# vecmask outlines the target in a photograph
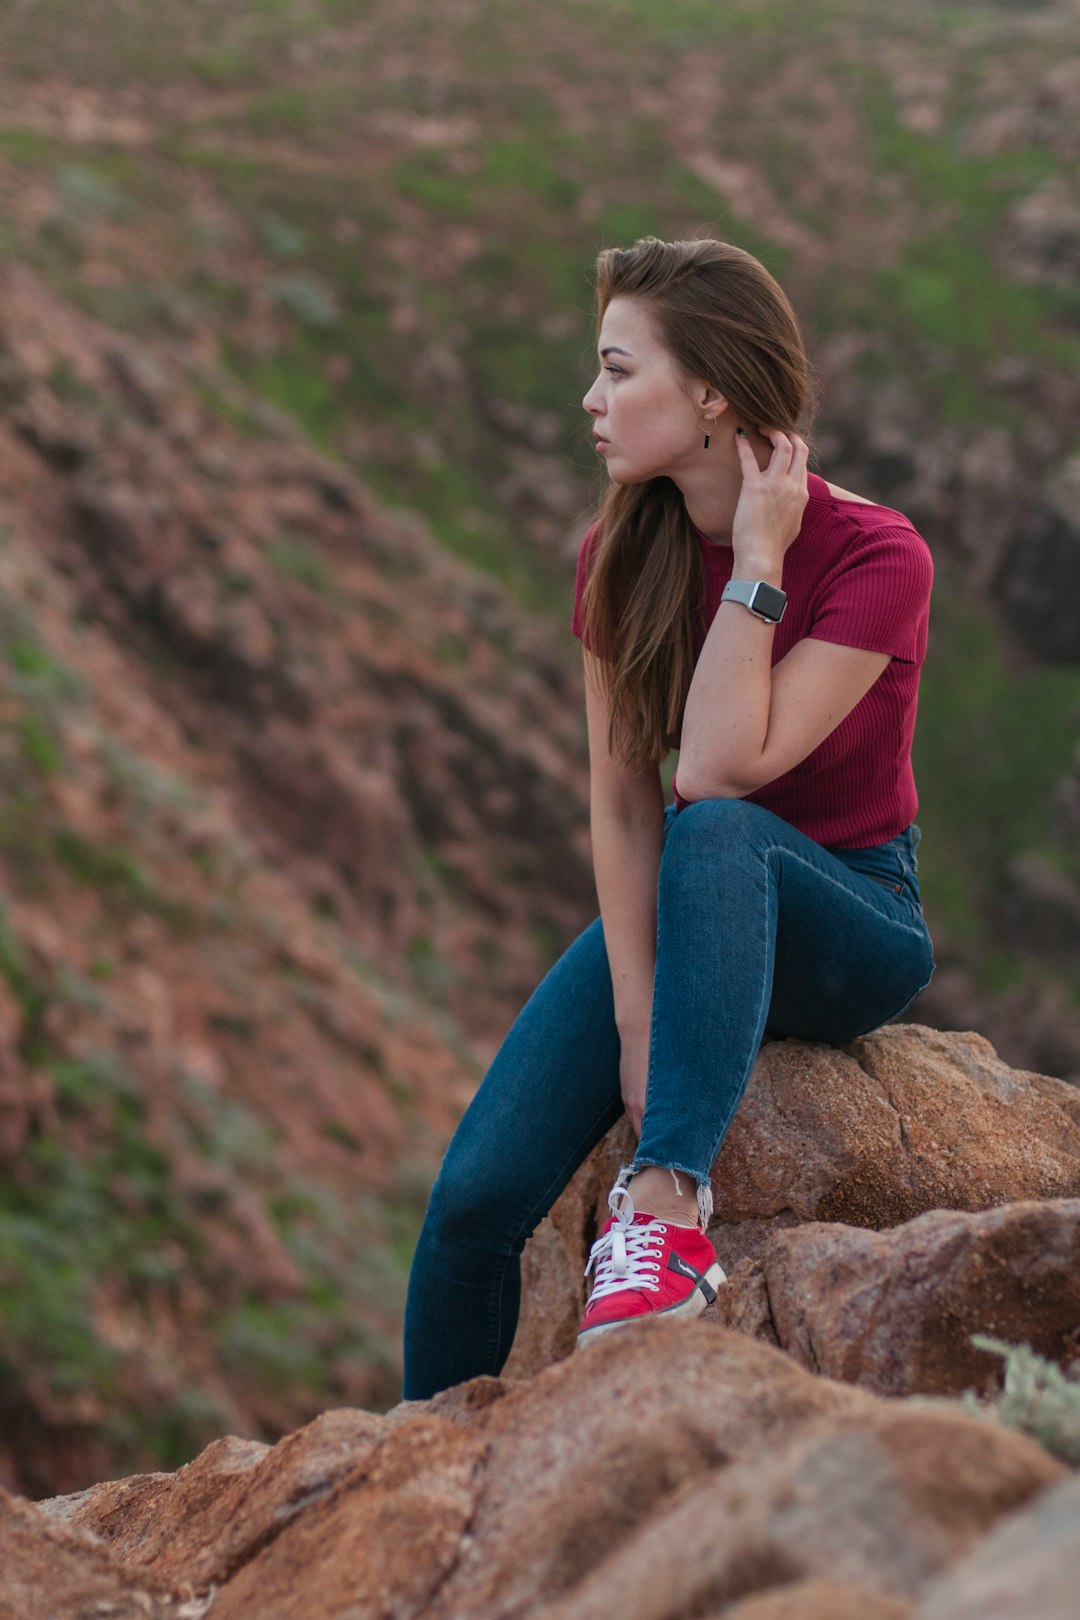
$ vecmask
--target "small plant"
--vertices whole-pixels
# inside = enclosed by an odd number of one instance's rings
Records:
[[[38,774],[44,777],[58,774],[62,768],[63,757],[60,745],[54,730],[37,715],[25,715],[20,722],[19,727],[23,756]]]
[[[971,1343],[978,1348],[1000,1356],[1006,1361],[1002,1393],[987,1406],[969,1389],[961,1398],[961,1405],[967,1410],[984,1415],[989,1411],[1001,1421],[1034,1438],[1049,1452],[1072,1466],[1080,1466],[1080,1362],[1074,1362],[1066,1369],[1036,1352],[1026,1343],[1012,1344],[988,1335],[978,1333],[971,1335]]]
[[[276,303],[288,309],[308,325],[323,328],[336,327],[340,318],[340,309],[334,293],[322,279],[310,271],[300,271],[290,276],[275,278],[267,285],[268,294]]]
[[[131,218],[134,210],[130,199],[123,194],[112,180],[90,165],[71,165],[62,169],[59,176],[59,186],[62,205],[69,217],[81,223],[99,214],[119,221]]]
[[[292,258],[303,252],[307,244],[306,233],[281,215],[272,211],[265,211],[257,216],[256,229],[262,246],[272,256],[279,259]]]
[[[331,579],[322,560],[309,544],[285,536],[270,542],[266,548],[267,559],[280,574],[296,580],[318,594],[331,595],[333,590]]]

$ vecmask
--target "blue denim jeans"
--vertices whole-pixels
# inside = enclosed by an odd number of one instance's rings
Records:
[[[710,1170],[741,1100],[763,1037],[845,1043],[902,1013],[928,984],[935,965],[917,886],[916,825],[888,842],[862,849],[826,849],[766,810],[737,799],[706,799],[666,809],[658,882],[656,959],[645,1109],[637,1153],[618,1181],[646,1165],[664,1166],[693,1178],[703,1221],[711,1212]],[[404,1322],[404,1399],[420,1399],[476,1375],[499,1373],[511,1349],[519,1315],[521,1249],[580,1165],[624,1111],[620,1088],[620,1046],[602,924],[598,916],[548,971],[511,1027],[460,1123],[442,1161],[413,1259]]]

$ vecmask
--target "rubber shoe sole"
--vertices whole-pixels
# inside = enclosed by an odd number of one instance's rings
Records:
[[[710,1302],[698,1284],[684,1300],[659,1310],[598,1324],[579,1333],[575,1346],[580,1349],[593,1340],[609,1332],[662,1316],[693,1318],[701,1314]],[[718,1262],[704,1273],[704,1280],[712,1289],[715,1296],[720,1284],[727,1280],[726,1274]]]

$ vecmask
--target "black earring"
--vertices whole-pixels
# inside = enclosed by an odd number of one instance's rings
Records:
[[[703,448],[707,450],[710,445],[710,431],[707,429],[705,433]]]

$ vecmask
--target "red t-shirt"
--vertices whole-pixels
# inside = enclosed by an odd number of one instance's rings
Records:
[[[890,508],[833,497],[825,480],[810,472],[808,501],[799,534],[784,556],[782,582],[789,604],[774,636],[772,659],[774,665],[805,637],[891,654],[889,663],[869,691],[825,741],[794,768],[746,798],[770,810],[821,844],[855,849],[883,842],[903,831],[915,817],[918,803],[910,759],[921,665],[925,656],[933,565],[928,546],[904,515]],[[712,543],[697,530],[707,570],[706,598],[695,639],[695,657],[699,655],[732,569],[732,548]],[[583,540],[578,559],[572,631],[582,639],[581,602],[594,523]],[[681,809],[687,802],[677,792],[677,775],[672,784],[674,803]]]

